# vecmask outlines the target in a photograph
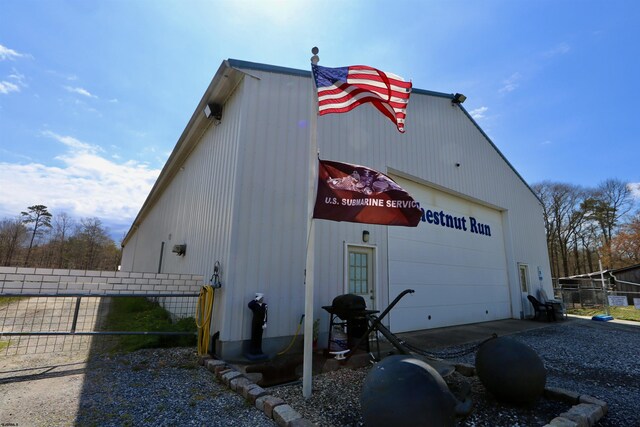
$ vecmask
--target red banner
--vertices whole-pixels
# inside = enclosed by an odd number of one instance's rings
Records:
[[[419,204],[405,191],[390,178],[382,173],[362,166],[336,162],[320,160],[319,167],[317,195],[313,217],[319,219],[360,223],[416,227],[420,221],[422,214]]]

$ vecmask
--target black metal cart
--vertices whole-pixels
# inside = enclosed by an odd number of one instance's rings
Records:
[[[344,349],[354,351],[358,346],[369,353],[370,351],[369,339],[365,335],[369,328],[369,316],[378,313],[379,311],[366,309],[366,305],[362,297],[354,294],[346,294],[335,297],[331,306],[323,306],[322,308],[330,314],[328,346],[330,348],[334,339],[333,334],[334,327],[338,326],[346,329],[347,339],[347,348]],[[377,349],[379,353],[379,343],[377,343]]]

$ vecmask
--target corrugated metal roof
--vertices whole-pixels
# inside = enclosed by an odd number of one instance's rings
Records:
[[[278,73],[311,78],[311,70],[303,70],[265,64],[233,59],[229,59],[228,61],[231,66],[235,68],[256,70],[261,71]],[[450,99],[454,99],[454,94],[450,94],[439,92],[415,88],[412,88],[412,93],[441,97]]]

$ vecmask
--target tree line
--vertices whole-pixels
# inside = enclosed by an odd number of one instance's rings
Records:
[[[542,203],[549,256],[553,277],[562,277],[598,271],[599,259],[605,268],[614,269],[640,263],[640,209],[633,212],[635,205],[632,191],[627,183],[616,179],[607,179],[594,188],[558,182],[544,181],[530,186]],[[0,223],[0,265],[67,269],[116,270],[120,262],[121,250],[109,236],[108,231],[98,218],[84,218],[77,221],[65,213],[52,215],[44,205],[32,205],[16,217],[3,219]]]
[[[533,190],[542,202],[549,255],[553,277],[563,277],[599,271],[599,259],[605,269],[614,269],[636,264],[640,264],[640,210],[633,212],[635,204],[630,186],[621,180],[607,179],[594,188],[589,188],[565,183],[546,181],[532,185]]]
[[[99,218],[83,218],[78,221],[64,212],[53,216],[45,205],[33,205],[13,218],[5,218],[0,221],[0,266],[11,266],[89,270],[117,270],[121,256],[121,250],[109,236],[108,232]]]

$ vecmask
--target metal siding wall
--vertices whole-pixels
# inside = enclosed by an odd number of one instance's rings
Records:
[[[319,145],[323,158],[360,164],[384,171],[395,170],[447,191],[500,209],[509,214],[513,243],[513,256],[507,263],[527,262],[534,271],[540,266],[543,270],[544,279],[542,284],[549,292],[551,288],[550,273],[541,207],[537,199],[475,126],[458,107],[452,106],[450,100],[424,95],[415,95],[411,98],[408,113],[406,135],[399,134],[391,123],[370,106],[363,106],[345,115],[331,115],[320,118],[319,129]],[[336,242],[324,242],[330,247],[337,247]],[[512,288],[517,290],[518,284],[514,283]],[[520,312],[514,311],[514,316],[518,316]]]
[[[232,269],[235,273],[233,287],[228,296],[228,330],[222,334],[233,340],[248,339],[250,334],[251,311],[246,307],[256,292],[262,292],[269,307],[268,324],[264,337],[293,335],[304,310],[304,278],[306,226],[307,158],[309,139],[308,119],[311,111],[310,80],[280,75],[250,71],[256,77],[246,77],[244,98],[245,132],[240,142],[236,218],[238,224],[233,243]]]
[[[268,328],[264,337],[292,335],[304,309],[303,275],[305,254],[307,157],[309,141],[308,129],[301,124],[308,122],[311,109],[311,82],[307,78],[250,70],[256,78],[245,78],[246,136],[241,142],[238,179],[238,207],[239,225],[235,240],[237,247],[233,257],[235,277],[233,298],[229,300],[228,337],[233,340],[249,338],[251,312],[245,307],[255,291],[264,292],[270,308]],[[445,98],[414,94],[410,102],[406,134],[399,134],[392,123],[371,106],[363,106],[347,114],[318,117],[318,142],[321,158],[361,164],[383,171],[395,170],[445,190],[509,212],[515,259],[507,259],[508,263],[523,262],[548,268],[540,207],[536,198],[462,111]],[[328,317],[320,306],[330,305],[333,298],[345,292],[344,273],[344,243],[361,244],[362,229],[371,232],[369,244],[376,246],[378,309],[384,309],[389,303],[388,278],[387,228],[382,226],[317,221],[316,240],[315,317],[321,319],[321,332],[327,329]]]
[[[137,243],[138,233],[136,232],[131,239],[128,244],[128,245],[123,248],[122,247],[121,268],[122,271],[133,271],[133,268],[136,252],[135,248]]]
[[[133,270],[156,271],[160,242],[171,231],[174,243],[187,242],[187,256],[182,260],[167,252],[164,272],[177,269],[210,277],[214,261],[220,257],[223,264],[223,289],[217,292],[217,299],[222,306],[221,340],[235,341],[249,338],[251,314],[246,305],[256,292],[263,292],[269,307],[269,322],[264,338],[292,335],[304,310],[304,281],[309,133],[308,123],[312,109],[311,82],[309,78],[251,70],[225,108],[222,124],[210,130],[186,163],[182,176],[178,175],[141,227]],[[508,263],[527,262],[533,271],[540,265],[550,286],[550,276],[541,210],[538,201],[462,111],[447,99],[414,93],[409,104],[406,134],[399,134],[392,123],[371,106],[365,105],[347,114],[322,116],[318,120],[318,143],[321,158],[360,164],[383,171],[393,171],[435,187],[500,209],[508,213],[513,246],[513,256]],[[371,231],[369,245],[376,246],[378,310],[388,306],[388,278],[387,227],[371,225],[317,221],[316,238],[315,318],[321,318],[321,331],[327,331],[328,317],[320,307],[344,292],[344,243],[361,244],[362,229]],[[197,183],[205,190],[225,195],[219,198],[203,196],[204,192],[192,192]]]
[[[126,271],[157,272],[161,242],[165,241],[162,272],[200,274],[207,280],[212,276],[215,260],[221,261],[223,288],[216,291],[213,332],[224,329],[223,321],[226,309],[225,298],[227,280],[231,280],[230,257],[231,236],[233,231],[233,208],[236,178],[238,140],[241,134],[241,102],[235,92],[225,105],[221,123],[217,126],[211,125],[202,136],[199,142],[183,165],[184,169],[178,172],[143,222],[125,249]],[[171,252],[173,245],[187,243],[186,255],[180,258]]]

